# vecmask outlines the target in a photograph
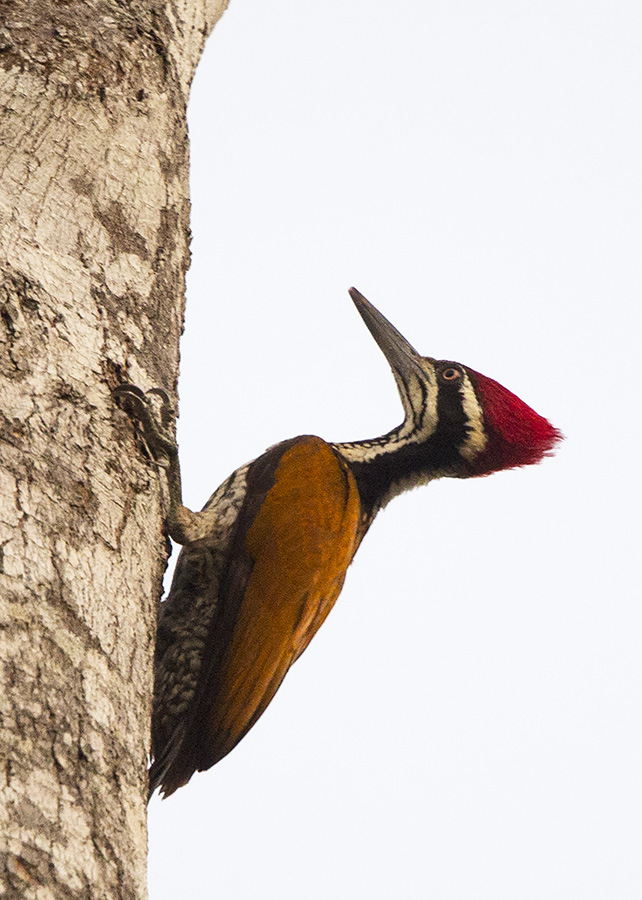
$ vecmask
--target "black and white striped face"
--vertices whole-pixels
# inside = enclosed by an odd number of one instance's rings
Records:
[[[472,477],[503,469],[537,462],[550,451],[560,435],[551,425],[513,394],[494,381],[457,362],[422,357],[382,314],[352,287],[350,294],[366,325],[390,364],[404,409],[404,419],[401,425],[384,436],[368,441],[337,445],[338,449],[350,463],[363,490],[373,504],[380,506],[401,491],[441,476]]]
[[[377,457],[408,446],[423,445],[431,441],[441,463],[450,470],[462,460],[471,463],[487,444],[482,410],[466,368],[458,363],[421,356],[412,346],[370,302],[353,288],[350,293],[365,323],[391,366],[404,410],[404,420],[400,426],[382,437],[371,441],[359,442],[359,461],[367,462]]]

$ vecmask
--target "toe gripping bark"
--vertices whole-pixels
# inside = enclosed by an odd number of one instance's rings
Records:
[[[148,455],[166,474],[169,492],[169,509],[167,513],[167,529],[170,537],[179,544],[187,544],[202,536],[203,528],[202,515],[190,510],[182,504],[181,476],[177,444],[171,432],[175,414],[167,392],[161,388],[154,388],[145,393],[135,385],[123,384],[116,388],[113,393],[115,398],[124,410],[139,426],[140,434]]]

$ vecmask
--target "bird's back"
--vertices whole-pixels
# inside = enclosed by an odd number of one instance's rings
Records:
[[[194,771],[207,768],[227,754],[258,719],[274,695],[292,662],[301,654],[326,617],[341,590],[347,568],[357,547],[361,509],[355,480],[347,464],[331,446],[318,437],[304,436],[275,446],[248,466],[236,472],[213,496],[208,506],[216,515],[211,534],[182,549],[173,584],[159,621],[153,735],[154,766],[151,771],[151,789],[160,784],[167,795],[186,782]]]

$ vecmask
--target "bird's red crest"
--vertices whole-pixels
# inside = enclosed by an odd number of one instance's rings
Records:
[[[536,463],[551,454],[556,443],[563,438],[561,432],[510,391],[494,380],[469,369],[483,413],[488,443],[474,464],[478,474],[483,475],[503,469]]]

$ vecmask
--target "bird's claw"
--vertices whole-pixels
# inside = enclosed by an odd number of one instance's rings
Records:
[[[135,385],[126,383],[118,386],[113,391],[113,395],[123,410],[140,425],[144,441],[150,456],[159,465],[166,467],[171,459],[176,457],[178,452],[176,443],[169,431],[174,415],[173,409],[167,392],[161,388],[153,388],[145,393]],[[161,401],[158,412],[152,405],[150,395],[160,396]]]

